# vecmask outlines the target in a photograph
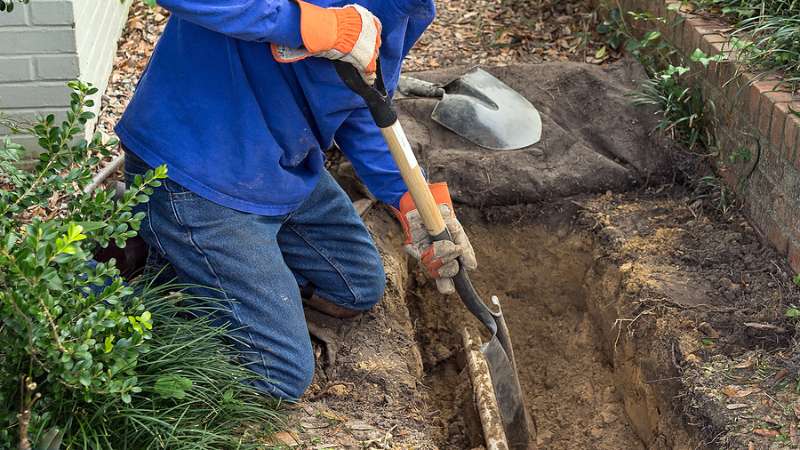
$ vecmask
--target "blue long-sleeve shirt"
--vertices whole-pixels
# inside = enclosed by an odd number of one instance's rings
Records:
[[[299,9],[291,0],[158,0],[172,15],[116,131],[123,145],[152,166],[167,164],[170,178],[199,195],[230,208],[262,215],[286,215],[300,205],[315,187],[323,167],[323,152],[335,139],[369,189],[378,199],[396,206],[406,189],[387,147],[361,99],[341,83],[330,61],[312,57],[292,64],[277,63],[270,54],[269,42],[300,48]],[[327,7],[359,2],[382,21],[381,62],[387,87],[395,88],[403,58],[434,17],[433,0],[311,0],[315,4]]]

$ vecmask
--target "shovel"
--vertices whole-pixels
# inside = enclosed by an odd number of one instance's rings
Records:
[[[465,306],[487,329],[491,336],[490,340],[481,346],[480,350],[489,366],[489,370],[507,441],[512,449],[527,449],[531,440],[530,427],[514,360],[510,337],[498,301],[492,298],[498,310],[492,311],[480,298],[462,264],[454,280],[456,290]],[[399,169],[430,236],[436,241],[451,239],[440,211],[434,199],[396,114],[384,85],[379,60],[377,67],[377,77],[374,87],[367,84],[351,64],[334,60],[336,71],[346,85],[364,99],[376,124],[379,128]]]
[[[484,148],[495,150],[511,150],[523,148],[537,143],[541,139],[542,123],[538,111],[526,98],[489,73],[479,68],[475,68],[466,74],[441,86],[425,81],[405,76],[400,77],[398,89],[404,96],[434,98],[442,99],[435,106],[431,116],[433,120],[451,131]]]

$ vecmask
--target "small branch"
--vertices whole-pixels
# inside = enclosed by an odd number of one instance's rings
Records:
[[[20,407],[20,412],[17,417],[18,421],[19,450],[32,450],[28,432],[31,418],[31,412],[34,405],[41,397],[41,393],[35,392],[38,386],[30,377],[24,377],[21,383],[22,397],[22,401]]]
[[[60,339],[58,335],[58,329],[56,325],[52,315],[47,307],[41,299],[39,299],[39,303],[42,308],[45,315],[48,321],[51,330],[52,336],[59,350],[63,353],[67,352]]]
[[[120,166],[124,163],[124,154],[120,154],[122,155],[117,156],[94,177],[91,183],[84,188],[84,193],[91,193],[112,174],[117,171]]]

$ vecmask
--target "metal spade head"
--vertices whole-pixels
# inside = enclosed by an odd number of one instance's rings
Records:
[[[432,114],[432,119],[459,135],[482,147],[494,150],[511,150],[526,147],[536,143],[541,139],[542,123],[538,111],[526,98],[489,73],[478,67],[468,73],[450,82],[443,86],[445,93],[442,99],[435,107]]]

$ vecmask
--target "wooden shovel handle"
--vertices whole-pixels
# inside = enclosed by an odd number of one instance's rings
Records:
[[[445,239],[446,227],[442,216],[405,135],[392,106],[392,99],[388,94],[384,84],[380,58],[376,63],[377,69],[375,84],[370,86],[352,65],[343,61],[333,61],[337,73],[348,88],[363,98],[377,126],[381,131],[396,163],[403,179],[429,233],[432,237],[443,236]]]
[[[446,231],[446,226],[440,210],[429,188],[428,183],[421,170],[399,121],[395,121],[391,126],[381,129],[382,133],[404,181],[430,236],[438,236]]]
[[[437,204],[424,177],[392,105],[391,98],[386,91],[381,71],[380,59],[378,59],[376,81],[374,86],[367,84],[353,66],[343,61],[333,61],[336,70],[344,84],[364,99],[376,125],[381,131],[419,212],[432,239],[436,241],[451,239]],[[482,300],[472,284],[467,272],[459,258],[459,271],[453,278],[455,288],[464,304],[487,328],[493,336],[498,332],[497,317]]]

